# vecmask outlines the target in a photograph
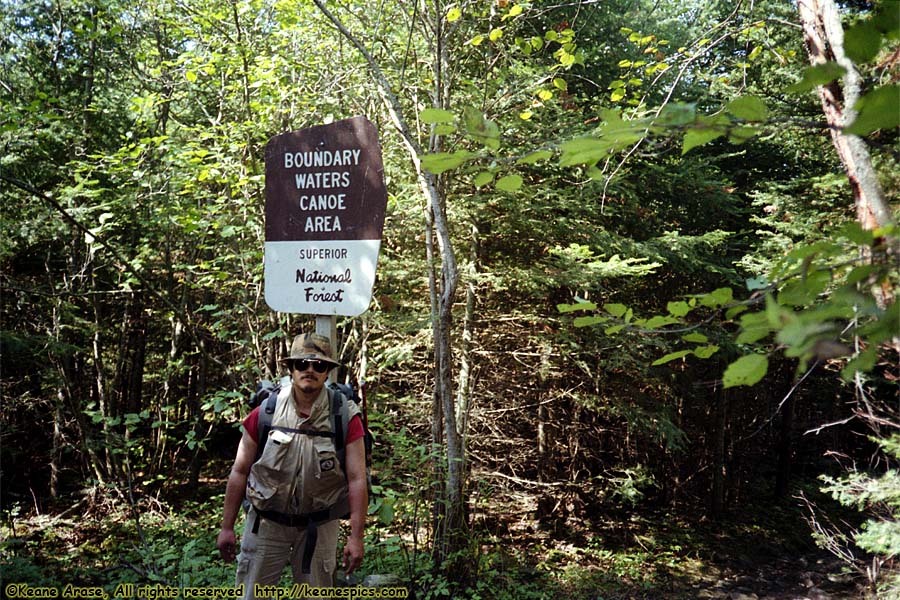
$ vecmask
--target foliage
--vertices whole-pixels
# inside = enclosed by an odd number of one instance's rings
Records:
[[[845,357],[853,359],[842,372],[845,379],[852,380],[858,372],[869,372],[875,367],[878,346],[889,341],[900,326],[896,301],[885,308],[879,305],[884,289],[894,289],[898,282],[898,272],[889,257],[891,250],[879,240],[893,236],[890,230],[865,232],[857,224],[850,224],[831,239],[798,247],[776,264],[770,274],[777,282],[770,285],[758,279],[747,280],[747,287],[755,293],[746,301],[734,302],[732,288],[721,288],[712,292],[669,302],[667,314],[644,319],[634,319],[632,310],[621,304],[604,305],[605,315],[581,317],[573,323],[577,326],[604,324],[606,334],[615,334],[627,327],[666,334],[668,327],[684,341],[694,344],[689,349],[675,351],[658,358],[653,364],[661,364],[690,355],[705,359],[716,353],[720,347],[708,344],[708,337],[701,333],[684,333],[700,326],[695,324],[704,317],[700,311],[723,310],[726,319],[740,324],[735,343],[752,344],[773,336],[787,356],[799,358],[798,371],[803,373],[811,362]],[[723,374],[725,387],[756,384],[765,376],[769,364],[764,356],[750,354],[734,361]],[[591,303],[559,305],[561,312],[593,310],[598,307]],[[747,311],[762,300],[765,304],[764,310]]]
[[[760,493],[778,455],[795,456],[796,475],[822,472],[817,456],[834,449],[863,460],[853,420],[814,440],[791,429],[851,418],[850,400],[880,402],[895,392],[891,340],[898,328],[896,229],[865,231],[853,226],[848,187],[824,132],[812,88],[841,78],[841,67],[802,68],[803,44],[791,2],[609,0],[566,4],[497,2],[423,5],[342,3],[342,13],[384,72],[420,146],[434,149],[419,157],[446,199],[450,237],[475,316],[465,321],[461,298],[451,299],[454,374],[466,359],[473,375],[458,392],[471,394],[466,442],[470,489],[489,490],[468,505],[508,495],[518,500],[501,517],[527,510],[543,488],[559,492],[557,513],[541,515],[536,525],[565,531],[597,509],[702,506],[710,495],[712,472],[727,473],[735,510]],[[379,126],[390,196],[375,299],[367,315],[340,324],[350,377],[365,365],[381,444],[368,540],[372,568],[404,572],[425,596],[542,597],[562,587],[592,598],[625,577],[631,590],[666,584],[666,563],[686,560],[687,546],[611,548],[597,535],[576,546],[516,536],[503,520],[466,538],[462,553],[473,567],[466,594],[429,561],[435,526],[426,504],[441,497],[434,465],[445,459],[431,444],[434,349],[426,241],[431,234],[416,172],[362,58],[311,4],[259,0],[166,2],[148,5],[109,0],[0,1],[0,144],[0,239],[3,508],[54,514],[89,487],[114,506],[97,519],[14,532],[4,544],[4,571],[37,584],[55,578],[222,583],[232,576],[214,557],[211,542],[219,499],[176,508],[167,500],[228,469],[248,388],[262,376],[275,377],[289,337],[309,324],[307,317],[272,313],[262,303],[264,144],[274,134],[363,113]],[[896,78],[895,2],[844,4],[847,50],[865,77],[854,132],[866,137],[888,199],[897,193]],[[773,427],[788,387],[816,366],[817,387],[797,393],[797,424]],[[889,552],[891,532],[875,520],[858,542],[874,552]],[[134,492],[143,535],[122,498]],[[839,368],[851,386],[824,382],[827,374]],[[640,562],[652,561],[660,576],[641,576]],[[627,529],[632,521],[617,512],[610,521]],[[447,58],[444,71],[433,69],[437,51]]]
[[[152,510],[141,506],[142,517],[135,521],[131,510],[113,506],[108,514],[94,515],[78,524],[64,518],[47,522],[19,520],[17,532],[14,525],[4,525],[4,543],[1,550],[4,582],[24,582],[34,585],[62,587],[68,584],[101,586],[110,594],[119,583],[158,584],[169,586],[228,586],[234,577],[229,569],[221,564],[215,546],[216,516],[221,495],[200,503],[187,503],[181,510],[159,505]]]
[[[882,558],[881,562],[894,558],[900,551],[900,528],[897,521],[900,516],[900,473],[893,467],[879,473],[858,471],[854,468],[841,477],[822,476],[823,485],[822,491],[828,493],[843,506],[852,507],[868,516],[857,531],[852,532],[852,540],[860,549]],[[887,437],[873,439],[887,455],[895,459],[900,458],[900,437],[895,433]],[[887,572],[885,577],[879,580],[877,571],[870,573],[871,580],[878,582],[879,589],[885,594],[897,590],[900,582],[896,573]]]

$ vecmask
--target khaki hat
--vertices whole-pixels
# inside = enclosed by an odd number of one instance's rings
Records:
[[[296,360],[320,360],[331,364],[335,366],[340,366],[342,364],[332,358],[331,340],[326,336],[313,333],[307,333],[296,336],[292,342],[289,356],[280,360],[283,363]]]

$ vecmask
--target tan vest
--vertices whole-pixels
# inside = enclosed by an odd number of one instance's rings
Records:
[[[331,413],[331,392],[324,388],[313,403],[309,417],[303,418],[297,414],[291,386],[285,386],[279,394],[268,440],[260,458],[251,468],[247,483],[247,499],[258,509],[292,515],[310,513],[325,510],[347,499],[347,480],[335,450],[333,437],[311,435],[290,430],[304,430],[331,433],[333,425]],[[348,401],[348,420],[360,412],[355,403]]]

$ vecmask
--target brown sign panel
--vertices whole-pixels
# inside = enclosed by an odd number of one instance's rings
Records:
[[[380,147],[374,126],[363,116],[276,136],[266,145],[266,230],[264,256],[265,297],[268,305],[275,311],[307,314],[356,316],[368,308],[374,283],[387,200]]]
[[[381,154],[376,128],[366,118],[361,116],[272,137],[265,149],[266,177],[265,193],[266,203],[266,241],[361,240],[381,239],[387,196],[384,181]]]

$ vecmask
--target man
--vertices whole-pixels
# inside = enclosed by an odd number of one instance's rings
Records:
[[[303,334],[294,338],[289,357],[283,360],[290,372],[291,384],[279,392],[271,429],[262,454],[257,462],[259,406],[243,421],[244,431],[226,487],[223,522],[216,543],[223,558],[229,562],[235,559],[236,539],[234,525],[244,497],[250,502],[238,560],[236,585],[244,584],[245,598],[254,598],[254,584],[277,585],[285,565],[291,563],[294,581],[316,587],[332,587],[334,577],[339,521],[349,507],[351,531],[343,552],[343,567],[348,575],[360,565],[364,554],[363,533],[368,503],[365,466],[364,433],[358,407],[348,399],[349,417],[346,439],[346,475],[336,455],[332,430],[332,392],[325,385],[330,369],[340,365],[332,356],[330,338],[317,334]]]

